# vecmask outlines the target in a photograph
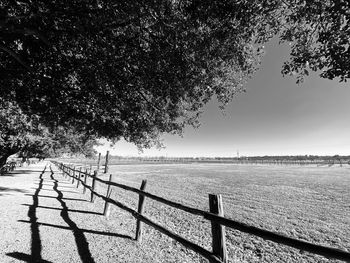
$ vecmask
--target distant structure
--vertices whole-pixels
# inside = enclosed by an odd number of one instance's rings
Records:
[[[239,150],[237,150],[237,158],[240,158],[239,154]]]

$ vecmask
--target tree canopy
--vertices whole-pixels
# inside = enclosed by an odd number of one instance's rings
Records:
[[[1,132],[0,137],[0,167],[5,163],[8,157],[16,153],[23,157],[35,157],[42,158],[59,156],[63,153],[74,154],[83,154],[88,157],[90,157],[95,153],[93,147],[98,142],[90,137],[86,137],[82,134],[76,133],[72,130],[65,127],[58,127],[53,131],[42,125],[39,116],[35,115],[30,116],[26,114],[15,103],[0,100],[0,128]]]
[[[292,44],[291,57],[289,61],[284,64],[282,72],[284,74],[296,73],[300,81],[304,76],[309,74],[309,70],[315,71],[319,71],[322,78],[332,79],[337,78],[341,81],[345,81],[350,78],[350,66],[348,62],[350,58],[350,51],[349,47],[350,39],[350,2],[346,0],[307,1],[297,0],[295,1],[283,1],[285,6],[285,11],[280,15],[282,24],[280,36],[281,41],[286,41]]]
[[[282,74],[297,74],[298,81],[308,74],[308,70],[319,71],[321,77],[345,81],[349,76],[349,50],[350,32],[348,23],[350,14],[349,2],[344,0],[324,1],[319,0],[305,1],[256,0],[248,1],[170,0],[100,1],[93,0],[49,1],[5,0],[0,2],[0,98],[14,103],[28,116],[37,115],[44,126],[54,130],[60,127],[72,127],[75,132],[87,137],[104,137],[114,140],[123,138],[142,147],[148,147],[158,142],[159,136],[164,133],[181,133],[186,125],[197,126],[201,108],[215,95],[223,106],[244,89],[243,84],[258,68],[265,44],[274,36],[278,36],[281,42],[289,42],[292,48],[290,60],[284,63]]]

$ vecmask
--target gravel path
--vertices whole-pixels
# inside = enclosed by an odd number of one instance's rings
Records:
[[[82,188],[77,189],[76,185],[64,178],[54,165],[51,166],[49,162],[42,162],[35,165],[19,168],[15,171],[0,177],[0,262],[99,262],[163,262],[167,261],[153,256],[157,254],[157,248],[150,248],[146,245],[141,246],[133,240],[135,220],[122,212],[118,212],[119,216],[109,220],[102,215],[103,205],[102,200],[96,200],[95,203],[90,203],[88,193],[82,195]]]

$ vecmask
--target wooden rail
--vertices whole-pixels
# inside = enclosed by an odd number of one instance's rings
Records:
[[[113,204],[132,214],[136,219],[149,225],[179,242],[185,246],[200,254],[206,258],[211,262],[226,262],[225,235],[224,230],[219,227],[224,226],[234,229],[285,245],[326,257],[350,262],[350,253],[339,249],[314,244],[307,241],[296,239],[270,231],[262,229],[223,217],[222,203],[213,201],[209,212],[194,208],[175,202],[166,199],[136,188],[110,181],[105,181],[97,177],[96,173],[93,175],[57,162],[52,162],[68,176],[73,177],[80,182],[83,186],[91,191],[91,196],[96,196],[102,198],[107,203]],[[107,197],[96,192],[93,188],[86,184],[86,176],[92,177],[93,187],[95,180],[108,186],[108,189],[113,186],[139,194],[139,196],[147,197],[151,199],[192,214],[201,216],[206,219],[211,221],[213,238],[213,253],[176,234],[154,222],[150,219],[142,215],[142,210],[136,211],[117,201],[110,198],[110,190],[107,191]],[[84,181],[80,179],[82,174],[85,175]],[[144,198],[140,198],[140,202],[144,202]],[[214,203],[216,203],[216,207],[213,207]],[[221,199],[220,195],[217,199]]]
[[[221,260],[211,252],[186,239],[171,231],[167,229],[155,222],[143,215],[122,203],[105,196],[94,191],[92,187],[84,183],[84,181],[79,178],[74,178],[80,181],[83,186],[89,190],[94,195],[101,198],[106,202],[110,203],[117,206],[122,209],[128,212],[138,220],[156,229],[162,233],[172,238],[180,243],[186,247],[200,254],[211,262],[214,263],[221,263],[225,262]],[[73,177],[73,171],[77,171],[73,168],[53,161],[52,162],[56,165],[67,175],[70,177]],[[88,176],[93,177],[92,174]],[[106,183],[106,181],[99,180]]]

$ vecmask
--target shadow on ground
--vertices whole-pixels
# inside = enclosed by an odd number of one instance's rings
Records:
[[[77,228],[75,230],[78,231],[76,230],[86,233],[96,234],[98,235],[109,236],[123,238],[133,240],[135,239],[130,236],[116,233],[108,232],[93,230],[89,229]],[[39,222],[37,223],[42,226],[51,227],[67,230],[72,230],[74,233],[74,229],[68,226],[57,225]],[[30,223],[30,221],[22,220],[18,220],[18,222],[26,223]],[[82,261],[85,262],[90,262],[88,261]],[[80,245],[80,241],[79,244],[76,245]]]
[[[15,188],[3,187],[0,186],[0,196],[7,195],[11,194],[11,192],[24,193],[28,193],[28,191],[24,189]]]
[[[71,231],[73,233],[76,245],[82,263],[94,263],[94,260],[89,249],[89,244],[86,239],[84,233],[90,233],[105,236],[110,236],[128,239],[133,239],[132,237],[115,233],[79,228],[75,222],[69,217],[69,212],[87,214],[103,215],[102,213],[79,210],[68,209],[67,205],[64,200],[87,202],[88,200],[71,198],[63,198],[63,191],[59,190],[58,185],[59,181],[56,179],[55,174],[50,167],[50,173],[49,178],[45,179],[46,180],[51,182],[52,191],[57,192],[57,197],[52,196],[40,195],[39,194],[41,190],[47,191],[47,189],[43,189],[44,183],[44,175],[47,167],[46,166],[39,176],[39,182],[34,194],[25,194],[28,196],[32,196],[33,202],[32,204],[21,204],[25,206],[29,206],[28,213],[29,220],[18,220],[18,222],[29,223],[31,230],[31,254],[29,255],[24,253],[18,252],[7,253],[8,256],[27,262],[37,262],[50,263],[50,261],[43,260],[41,255],[42,247],[39,226],[44,226],[57,228]],[[60,211],[60,215],[68,226],[56,225],[42,222],[38,222],[38,219],[36,215],[37,208]],[[39,198],[52,198],[57,199],[61,207],[60,208],[44,206],[39,206]],[[22,189],[16,189],[20,191]]]
[[[64,193],[81,194],[80,193],[76,191],[62,190],[60,191]],[[44,188],[41,190],[51,192],[55,192],[55,191],[50,189]],[[33,189],[37,189],[35,188],[30,188]]]
[[[51,168],[51,172],[50,177],[52,181],[54,181],[53,189],[55,190],[58,196],[56,198],[60,204],[62,208],[60,214],[62,218],[67,224],[69,228],[73,233],[77,247],[79,255],[83,263],[84,262],[95,262],[93,258],[89,249],[89,244],[87,241],[83,231],[79,228],[75,222],[69,217],[68,208],[65,202],[64,203],[63,193],[59,190],[58,189],[58,180],[54,177],[54,173]]]
[[[29,174],[37,171],[29,170],[17,170],[15,171],[7,172],[3,174],[0,175],[0,177],[13,177],[19,174]]]
[[[74,210],[70,209],[66,211],[68,212],[72,212],[76,213],[89,214],[99,215],[103,215],[103,213],[90,211],[78,210]],[[42,206],[38,206],[37,208],[47,209],[54,210],[62,211],[64,209],[54,207]],[[31,205],[25,204],[21,204],[25,206],[29,206]],[[25,222],[24,220],[23,222]]]
[[[62,198],[62,200],[76,201],[83,202],[88,202],[88,201],[84,199],[68,198]],[[37,195],[37,197],[50,198],[57,199],[57,197],[44,195]],[[27,194],[25,195],[29,196],[33,196],[35,195]]]
[[[36,261],[32,261],[32,256],[24,253],[17,252],[13,252],[11,253],[7,253],[6,255],[16,259],[30,263],[34,262],[37,263],[52,263],[52,262],[45,260],[41,259]]]
[[[42,246],[40,236],[39,226],[37,222],[36,211],[36,209],[38,205],[39,200],[38,199],[39,193],[42,188],[43,180],[43,176],[45,172],[46,168],[46,165],[44,169],[41,173],[39,177],[40,181],[39,185],[34,194],[35,195],[31,195],[33,199],[33,204],[29,206],[28,212],[27,214],[30,220],[31,236],[31,254],[29,255],[19,252],[8,253],[7,255],[27,262],[49,262],[42,259],[41,254]]]

